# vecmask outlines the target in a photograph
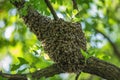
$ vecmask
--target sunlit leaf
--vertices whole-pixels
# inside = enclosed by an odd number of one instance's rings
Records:
[[[13,71],[17,70],[20,66],[20,64],[12,64],[11,69],[11,71]]]
[[[20,65],[26,64],[30,63],[24,59],[25,58],[19,57],[18,58],[20,62]]]

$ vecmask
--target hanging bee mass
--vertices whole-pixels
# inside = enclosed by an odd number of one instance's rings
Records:
[[[70,72],[77,72],[79,68],[79,65],[84,63],[84,58],[81,53],[80,50],[81,49],[85,51],[86,51],[86,40],[80,24],[81,23],[75,23],[67,22],[61,19],[55,20],[51,20],[48,18],[44,17],[38,13],[34,11],[30,10],[27,16],[24,16],[23,18],[26,23],[30,27],[31,31],[32,31],[36,34],[38,38],[44,45],[44,49],[48,54],[51,59],[55,62],[60,64],[61,67],[65,66],[65,71]]]

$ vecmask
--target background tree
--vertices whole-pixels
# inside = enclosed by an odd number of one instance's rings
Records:
[[[115,80],[113,79],[119,80],[120,70],[120,69],[115,66],[120,66],[119,59],[120,61],[119,40],[119,25],[120,17],[119,15],[120,11],[119,0],[114,1],[110,0],[87,0],[89,1],[81,0],[64,0],[66,1],[58,0],[50,0],[50,2],[54,8],[59,18],[62,18],[67,21],[74,22],[81,22],[82,26],[83,29],[87,38],[87,43],[88,55],[84,54],[83,54],[86,58],[87,59],[86,64],[87,62],[86,67],[81,71],[86,73],[81,73],[79,79],[96,80],[100,80],[104,78],[111,80]],[[53,65],[54,62],[50,60],[50,59],[44,51],[43,47],[41,46],[41,42],[39,42],[34,34],[28,29],[24,23],[23,19],[20,18],[19,15],[23,15],[21,16],[27,15],[26,9],[28,5],[32,5],[28,7],[33,7],[33,9],[38,11],[41,15],[47,16],[54,19],[58,19],[57,18],[54,12],[55,11],[50,10],[50,5],[48,8],[46,5],[47,3],[42,0],[30,0],[26,3],[24,8],[18,12],[18,11],[10,2],[5,0],[1,0],[0,3],[0,34],[0,44],[1,50],[0,55],[1,59],[0,63],[2,72],[0,73],[1,75],[0,79],[1,78],[2,80],[7,78],[22,79],[26,79],[26,75],[17,75],[19,74],[23,74],[28,73],[27,77],[30,78],[34,77],[39,78],[45,80],[45,76],[46,77],[54,76],[50,78],[47,79],[54,80],[58,80],[58,79],[62,80],[66,79],[71,80],[75,78],[75,74],[54,75],[56,74],[63,73],[63,72],[57,69],[56,65],[57,64]],[[15,6],[19,9],[19,5],[21,3],[19,3]],[[88,57],[93,56],[97,58],[90,58]],[[94,74],[99,76],[90,75]],[[17,74],[15,75],[9,75],[11,74]],[[102,60],[95,59],[98,58]],[[38,71],[36,71],[40,69],[42,70]],[[23,1],[21,0],[16,0],[19,1]],[[5,74],[5,73],[9,73],[10,74]],[[113,64],[108,64],[111,63]],[[89,73],[91,74],[86,74]]]

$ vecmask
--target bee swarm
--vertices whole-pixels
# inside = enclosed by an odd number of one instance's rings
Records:
[[[55,20],[50,20],[49,18],[45,18],[41,16],[41,15],[36,12],[32,11],[29,11],[28,15],[23,17],[23,18],[30,28],[37,36],[40,41],[44,44],[44,49],[48,54],[51,59],[55,62],[60,64],[60,67],[64,67],[66,69],[63,69],[64,71],[69,72],[77,72],[80,66],[80,64],[83,64],[84,62],[84,58],[81,53],[80,50],[81,49],[85,51],[86,51],[86,40],[83,32],[82,31],[81,25],[79,23],[75,23],[67,22],[61,19]]]

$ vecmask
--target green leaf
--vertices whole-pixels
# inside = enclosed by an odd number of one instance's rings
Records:
[[[82,49],[80,50],[83,56],[87,59],[88,58],[88,54],[83,50]]]
[[[106,56],[103,56],[104,61],[105,60],[109,60],[111,57],[107,55],[108,56],[104,55]]]
[[[0,80],[9,80],[5,78],[4,78],[0,76]]]
[[[32,51],[36,54],[34,55],[36,55],[40,54],[35,50]]]
[[[30,63],[24,59],[25,58],[19,57],[18,58],[20,62],[20,65],[26,64]]]
[[[74,9],[72,12],[73,15],[76,15],[78,12],[78,10]]]
[[[19,64],[15,65],[17,64],[12,64],[11,69],[11,71],[13,71],[17,70],[20,66]]]
[[[14,71],[20,68],[20,66],[24,65],[22,64],[26,64],[30,63],[23,58],[22,57],[18,57],[18,60],[21,62],[18,64],[13,64],[11,68],[11,71]],[[21,70],[22,73],[24,70]]]
[[[20,74],[24,72],[27,68],[25,68],[21,70],[18,70],[18,74]]]
[[[57,4],[61,5],[63,4],[63,0],[51,0],[52,3],[59,3]]]
[[[47,78],[43,77],[39,80],[47,80],[45,79]]]

